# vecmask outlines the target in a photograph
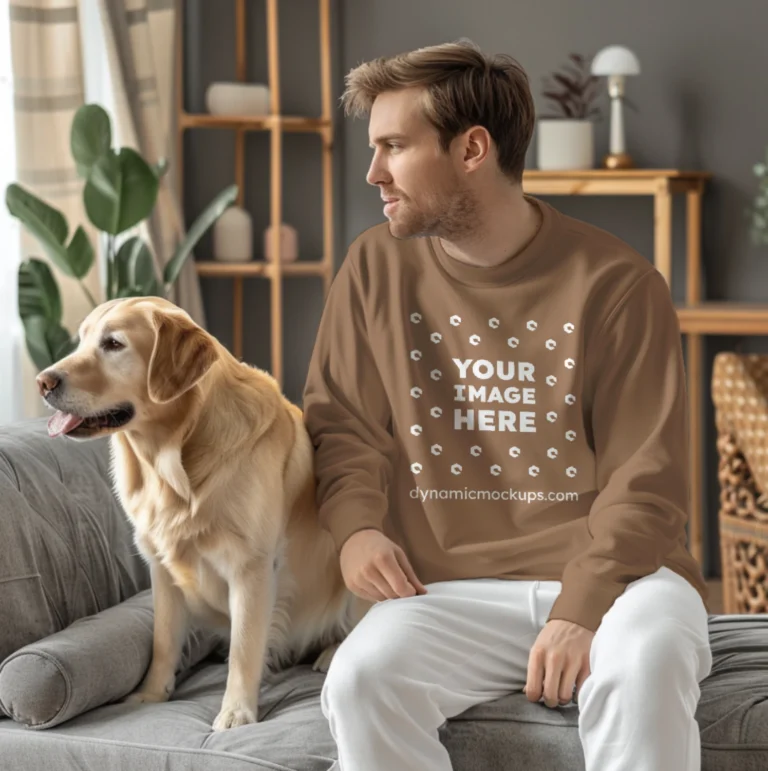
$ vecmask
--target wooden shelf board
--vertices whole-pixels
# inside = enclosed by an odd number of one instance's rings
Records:
[[[258,260],[244,263],[231,263],[215,261],[199,261],[195,263],[198,275],[210,277],[249,277],[270,276],[278,272],[274,263]],[[283,263],[277,267],[282,275],[301,276],[323,276],[330,269],[324,261],[308,260],[289,263]]]
[[[582,179],[655,178],[675,178],[708,179],[712,177],[712,172],[692,170],[635,168],[622,170],[596,169],[552,171],[535,169],[525,170],[524,176],[533,179],[561,179],[565,178]]]
[[[707,172],[666,169],[635,169],[621,170],[592,169],[588,170],[556,171],[526,170],[523,177],[523,190],[533,195],[655,195],[662,185],[671,192],[683,192],[700,188],[706,179],[711,178],[711,173]]]
[[[682,332],[689,334],[716,335],[768,335],[768,304],[719,301],[710,301],[694,305],[677,305],[677,313]]]
[[[314,118],[298,116],[253,116],[192,114],[184,112],[179,117],[180,126],[185,129],[196,128],[239,129],[254,131],[265,131],[277,126],[286,132],[322,132],[331,127],[331,121],[321,118]]]

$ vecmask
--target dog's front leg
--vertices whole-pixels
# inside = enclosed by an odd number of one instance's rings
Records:
[[[150,565],[154,613],[153,648],[152,660],[143,681],[138,689],[124,700],[131,703],[160,702],[168,700],[175,686],[175,677],[189,623],[185,600],[181,591],[173,582],[166,568],[152,558]]]
[[[259,557],[236,572],[229,580],[229,602],[231,618],[231,633],[228,678],[221,709],[213,724],[214,730],[223,730],[257,722],[258,698],[264,666],[267,641],[271,623],[274,592],[273,561],[266,557]]]

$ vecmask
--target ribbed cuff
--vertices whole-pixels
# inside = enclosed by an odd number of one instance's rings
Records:
[[[365,529],[375,529],[383,533],[383,515],[371,510],[363,503],[345,501],[331,509],[327,509],[320,512],[321,523],[330,533],[333,539],[338,553],[348,538],[356,532]]]
[[[592,631],[596,631],[602,621],[605,614],[626,588],[625,584],[606,581],[589,577],[567,577],[567,570],[563,582],[561,592],[555,602],[547,620],[561,619],[575,623]]]

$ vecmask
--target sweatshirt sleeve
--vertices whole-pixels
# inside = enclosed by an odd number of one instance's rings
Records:
[[[339,551],[350,534],[368,528],[383,530],[383,522],[388,509],[387,488],[391,472],[390,459],[394,440],[389,429],[391,415],[389,403],[371,347],[359,274],[352,254],[346,258],[333,280],[320,321],[303,394],[304,420],[315,449],[314,457],[319,515],[322,526],[330,532]]]
[[[597,494],[587,518],[591,541],[587,549],[567,563],[563,572],[561,592],[548,618],[569,620],[594,631],[611,605],[632,581],[655,572],[679,542],[685,544],[689,486],[689,445],[686,384],[678,318],[665,280],[655,269],[643,275],[614,309],[594,342],[598,352],[586,375],[594,384],[591,423],[596,461]]]

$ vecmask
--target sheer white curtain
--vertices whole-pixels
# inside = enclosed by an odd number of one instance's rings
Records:
[[[112,143],[115,148],[126,144],[121,125],[117,117],[119,109],[111,74],[107,47],[104,35],[104,23],[99,3],[94,0],[77,0],[80,20],[82,60],[85,95],[85,102],[98,104],[106,110],[110,117],[112,130]],[[102,276],[106,274],[106,242],[102,239],[97,250],[100,271]]]
[[[16,296],[17,270],[20,258],[20,244],[18,222],[9,215],[4,202],[6,186],[16,179],[16,153],[9,15],[9,0],[0,0],[0,192],[2,196],[0,200],[0,257],[0,426],[19,420],[23,417],[22,374],[23,331],[18,317]]]

